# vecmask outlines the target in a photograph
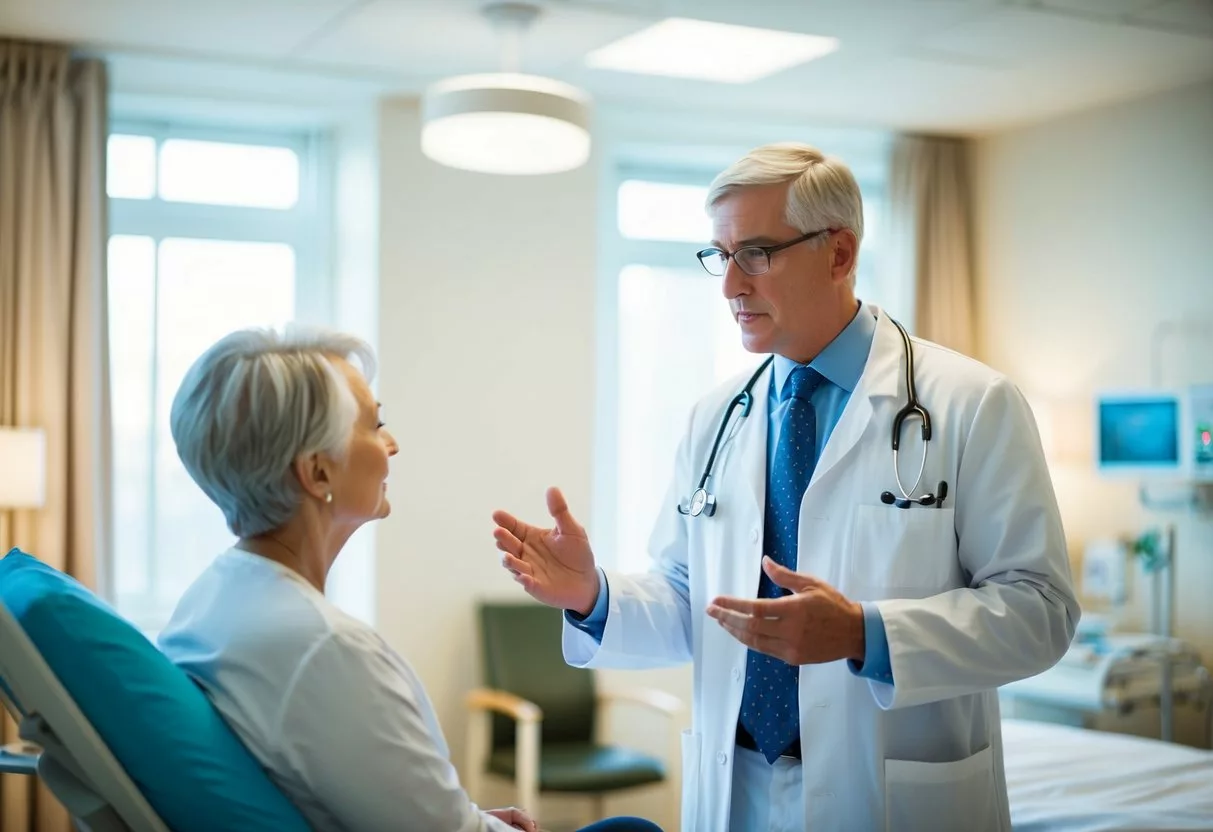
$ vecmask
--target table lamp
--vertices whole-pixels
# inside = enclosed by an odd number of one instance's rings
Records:
[[[39,429],[0,427],[0,557],[5,554],[3,541],[7,540],[7,509],[32,509],[41,507],[45,500],[45,433]],[[7,757],[7,770],[25,772],[38,748],[19,741],[0,748],[0,757]],[[0,717],[5,709],[0,706]]]
[[[39,429],[0,427],[0,510],[40,508],[45,500],[46,481],[45,458],[45,433]]]

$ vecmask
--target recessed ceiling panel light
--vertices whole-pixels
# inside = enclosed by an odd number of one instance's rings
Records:
[[[748,83],[838,50],[839,42],[836,38],[725,24],[682,18],[670,18],[589,53],[585,60],[589,67],[626,72],[698,79],[730,83]]]

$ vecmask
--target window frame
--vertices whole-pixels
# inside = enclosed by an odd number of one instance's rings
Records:
[[[109,125],[108,135],[133,135],[153,138],[158,168],[161,143],[171,138],[289,148],[297,154],[300,178],[298,199],[292,207],[284,209],[168,201],[159,197],[159,174],[156,170],[156,189],[151,198],[107,197],[108,221],[106,248],[111,237],[124,235],[151,238],[157,265],[160,243],[168,238],[275,243],[291,246],[295,256],[294,318],[322,325],[333,325],[336,282],[332,275],[332,146],[330,137],[322,131],[280,131],[250,130],[164,121],[116,119]],[[148,520],[145,545],[148,591],[142,602],[120,610],[146,632],[155,633],[161,599],[157,593],[156,537],[158,529],[156,506],[156,446],[167,425],[156,425],[159,332],[153,317],[149,399],[153,412],[147,439],[149,456]],[[117,606],[120,601],[117,578],[108,582],[107,600]],[[153,291],[158,293],[158,267]]]
[[[299,158],[300,188],[297,203],[288,209],[217,205],[162,200],[158,195],[148,199],[109,197],[109,235],[150,236],[156,244],[168,237],[283,243],[293,247],[296,261],[296,318],[323,323],[330,322],[334,285],[329,275],[332,255],[331,228],[332,221],[331,144],[327,136],[317,131],[280,132],[250,131],[168,122],[124,120],[111,123],[109,133],[148,136],[155,140],[157,157],[161,143],[171,138],[290,148]]]
[[[678,269],[703,269],[695,260],[695,251],[702,247],[692,242],[630,239],[623,236],[618,223],[618,191],[623,182],[631,180],[706,187],[718,171],[696,167],[680,168],[641,164],[617,159],[608,163],[599,197],[599,238],[602,242],[597,297],[598,340],[596,362],[597,382],[596,433],[594,443],[593,490],[590,525],[601,567],[618,568],[625,562],[618,549],[618,508],[619,352],[620,336],[618,310],[621,273],[627,265],[638,265]],[[704,273],[704,280],[720,280]],[[671,414],[671,418],[681,419],[685,414]]]

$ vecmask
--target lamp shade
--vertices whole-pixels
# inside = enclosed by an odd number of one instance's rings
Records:
[[[422,98],[422,153],[442,165],[478,172],[519,175],[552,173],[574,169],[587,162],[590,150],[589,99],[575,87],[545,77],[508,73],[452,77],[429,88]]]
[[[42,506],[45,500],[45,436],[42,430],[32,429],[0,428],[0,509],[11,508],[36,508]]]

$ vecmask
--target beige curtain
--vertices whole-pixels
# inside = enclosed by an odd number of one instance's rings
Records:
[[[968,143],[962,139],[901,136],[894,142],[889,179],[889,235],[893,272],[898,284],[913,288],[914,334],[972,356],[975,348],[972,206],[968,160]]]
[[[105,67],[96,60],[73,60],[67,48],[0,40],[0,426],[39,427],[45,430],[47,449],[46,503],[42,510],[11,512],[0,528],[0,553],[17,545],[97,589],[109,542],[109,418],[105,264],[106,228],[105,162],[107,95]],[[42,786],[29,777],[0,776],[0,828],[7,832],[61,832],[70,828],[64,812]],[[5,717],[2,735],[5,743],[16,740],[15,726]]]

